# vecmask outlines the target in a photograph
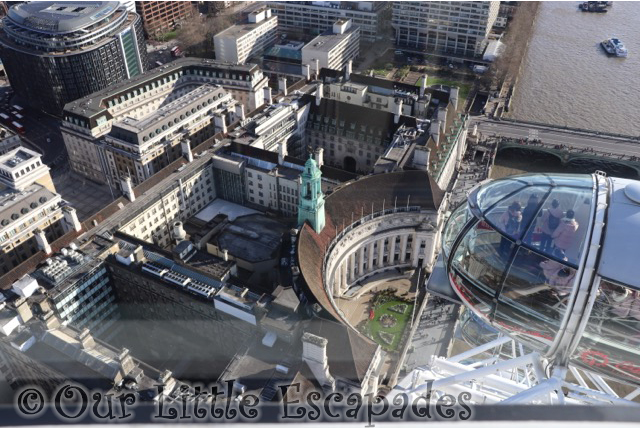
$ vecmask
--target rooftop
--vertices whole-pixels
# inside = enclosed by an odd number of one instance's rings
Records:
[[[31,2],[19,4],[10,8],[8,15],[10,19],[18,24],[35,31],[51,33],[66,33],[76,31],[95,24],[99,20],[104,18],[118,9],[120,2],[116,1],[100,1],[44,2]]]
[[[105,114],[107,111],[106,100],[118,94],[125,93],[133,89],[171,74],[186,69],[200,67],[215,70],[230,70],[250,74],[259,71],[258,65],[254,64],[242,64],[244,65],[233,64],[212,60],[193,57],[180,58],[165,65],[156,68],[117,84],[111,85],[103,90],[95,92],[85,97],[66,104],[64,109],[66,113],[70,113],[87,118],[94,118],[100,114]]]
[[[336,46],[346,38],[351,36],[355,32],[359,32],[359,27],[353,26],[339,34],[334,33],[331,29],[319,35],[309,42],[302,50],[309,49],[317,51],[329,51],[333,50]]]
[[[10,171],[19,167],[24,162],[35,157],[41,157],[40,154],[30,149],[23,147],[18,147],[0,156],[0,164],[2,165],[2,169],[8,170]]]
[[[298,258],[300,269],[307,287],[319,304],[337,320],[342,319],[334,308],[325,288],[322,272],[326,249],[341,230],[349,226],[353,221],[357,221],[364,215],[382,211],[383,207],[390,209],[394,207],[418,206],[423,210],[438,210],[445,194],[426,171],[401,171],[388,173],[371,175],[343,184],[326,197],[325,204],[326,225],[318,235],[307,222],[301,229],[298,242]]]
[[[113,125],[113,128],[119,128],[136,133],[144,132],[159,122],[173,115],[178,114],[181,109],[199,102],[204,98],[209,97],[209,100],[203,101],[206,103],[227,93],[224,89],[218,86],[208,84],[204,84],[191,91],[190,91],[173,101],[153,111],[148,115],[138,120],[134,118],[128,117],[123,118]]]
[[[226,29],[215,35],[215,37],[227,37],[236,39],[241,37],[251,32],[264,25],[268,24],[272,21],[277,20],[277,16],[274,15],[261,21],[255,23],[247,22],[240,24],[234,25]]]
[[[282,234],[290,230],[280,223],[261,215],[256,214],[237,218],[234,222],[229,224],[219,233],[213,236],[210,242],[215,242],[219,248],[228,250],[230,254],[238,258],[251,262],[258,262],[272,259],[278,256],[278,252],[282,241]]]
[[[39,184],[32,184],[22,191],[16,191],[8,189],[0,190],[0,228],[3,228],[44,204],[56,198],[60,198],[60,196],[52,192]]]

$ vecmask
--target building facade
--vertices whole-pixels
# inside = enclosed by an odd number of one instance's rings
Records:
[[[80,225],[75,210],[68,205],[55,190],[48,168],[41,160],[41,155],[29,149],[20,147],[0,156],[0,272],[4,274],[40,250],[51,252],[49,243],[71,230],[80,230]]]
[[[214,47],[217,60],[237,64],[243,64],[250,58],[261,54],[265,50],[276,42],[278,20],[277,16],[272,16],[271,9],[265,7],[251,12],[248,16],[248,22],[231,26],[214,36]]]
[[[226,132],[226,128],[231,122],[244,116],[244,111],[251,111],[264,104],[264,90],[268,80],[257,65],[233,65],[214,61],[191,58],[183,58],[127,81],[121,85],[112,87],[71,103],[65,107],[62,131],[71,167],[75,171],[95,181],[104,182],[108,179],[113,187],[122,187],[118,179],[129,168],[127,173],[136,182],[140,182],[179,155],[180,147],[179,141],[190,139],[191,146],[211,136],[216,132]],[[144,135],[136,128],[160,122],[161,126],[151,129]],[[149,148],[148,153],[141,153],[140,148],[132,148],[136,141]],[[229,96],[222,93],[226,92],[242,105],[237,111]],[[225,89],[215,89],[212,85],[218,85]],[[111,129],[117,123],[119,131]]]
[[[310,108],[306,125],[304,145],[315,149],[324,148],[324,161],[329,165],[347,170],[351,172],[369,172],[391,142],[396,131],[402,127],[416,128],[417,124],[415,117],[401,115],[401,105],[396,103],[396,114],[331,99],[324,97],[324,88],[322,82],[317,89],[315,98],[307,95]]]
[[[59,116],[65,104],[145,72],[148,68],[146,47],[140,17],[115,1],[105,2],[81,2],[70,5],[65,3],[47,2],[24,3],[12,7],[3,21],[3,28],[0,32],[0,55],[12,87],[21,100],[35,108]]]
[[[326,68],[336,70],[341,70],[351,61],[357,58],[359,54],[360,38],[360,28],[352,26],[352,20],[339,20],[334,23],[331,30],[329,30],[316,37],[302,48],[302,64],[307,65],[318,74],[321,68]]]
[[[196,11],[191,1],[135,1],[135,9],[142,19],[144,30],[148,37],[154,37],[171,30],[183,21],[193,16]]]
[[[480,57],[486,46],[489,33],[495,22],[499,10],[500,2],[496,1],[461,2],[455,1],[433,2],[399,2],[393,2],[393,15],[392,24],[395,31],[395,42],[398,47],[414,51],[430,52],[457,57]]]
[[[155,110],[152,115],[138,119],[125,117],[113,123],[111,130],[104,138],[104,151],[111,182],[117,183],[129,176],[133,185],[138,185],[181,156],[190,156],[190,149],[198,145],[208,138],[217,133],[226,131],[226,126],[234,121],[236,101],[222,87],[204,84]]]
[[[352,20],[354,26],[359,27],[361,32],[360,38],[362,42],[372,43],[386,37],[381,30],[383,26],[384,19],[383,14],[384,10],[388,8],[388,2],[377,2],[365,1],[351,2],[329,1],[320,2],[298,1],[268,1],[268,5],[278,17],[279,31],[310,38],[325,32],[338,20]]]

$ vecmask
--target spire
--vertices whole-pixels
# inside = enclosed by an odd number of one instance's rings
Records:
[[[320,233],[324,227],[325,223],[324,197],[321,187],[321,170],[310,152],[308,161],[306,161],[303,173],[301,175],[301,182],[299,192],[298,226],[302,226],[307,220],[316,232]]]

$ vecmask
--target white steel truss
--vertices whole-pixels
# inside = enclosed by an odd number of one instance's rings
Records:
[[[458,397],[460,393],[467,392],[471,397],[468,402],[472,404],[532,404],[613,405],[640,406],[640,404],[632,400],[640,395],[640,387],[619,384],[594,373],[574,366],[563,367],[555,366],[535,352],[526,353],[522,345],[505,336],[452,357],[447,358],[433,357],[429,366],[415,369],[397,384],[387,397],[390,403],[397,395],[406,394],[412,403],[419,397],[426,397],[435,403],[446,394]]]

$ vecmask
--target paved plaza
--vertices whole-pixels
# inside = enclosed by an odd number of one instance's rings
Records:
[[[83,177],[67,169],[65,172],[55,175],[53,179],[55,187],[58,193],[76,209],[79,220],[83,221],[91,216],[110,203],[113,199],[108,186],[98,184]]]
[[[394,271],[375,275],[361,282],[361,287],[351,298],[345,297],[339,297],[334,300],[338,307],[352,326],[357,326],[363,321],[368,319],[369,315],[369,304],[376,292],[392,288],[396,289],[396,296],[411,299],[415,298],[415,287],[412,280],[413,270],[400,278],[398,272]]]
[[[460,306],[449,302],[429,294],[427,303],[419,318],[415,333],[411,339],[412,343],[404,363],[404,369],[405,373],[410,371],[417,367],[425,366],[430,364],[432,356],[437,356],[446,357],[449,346],[453,338],[454,331],[459,312]]]

